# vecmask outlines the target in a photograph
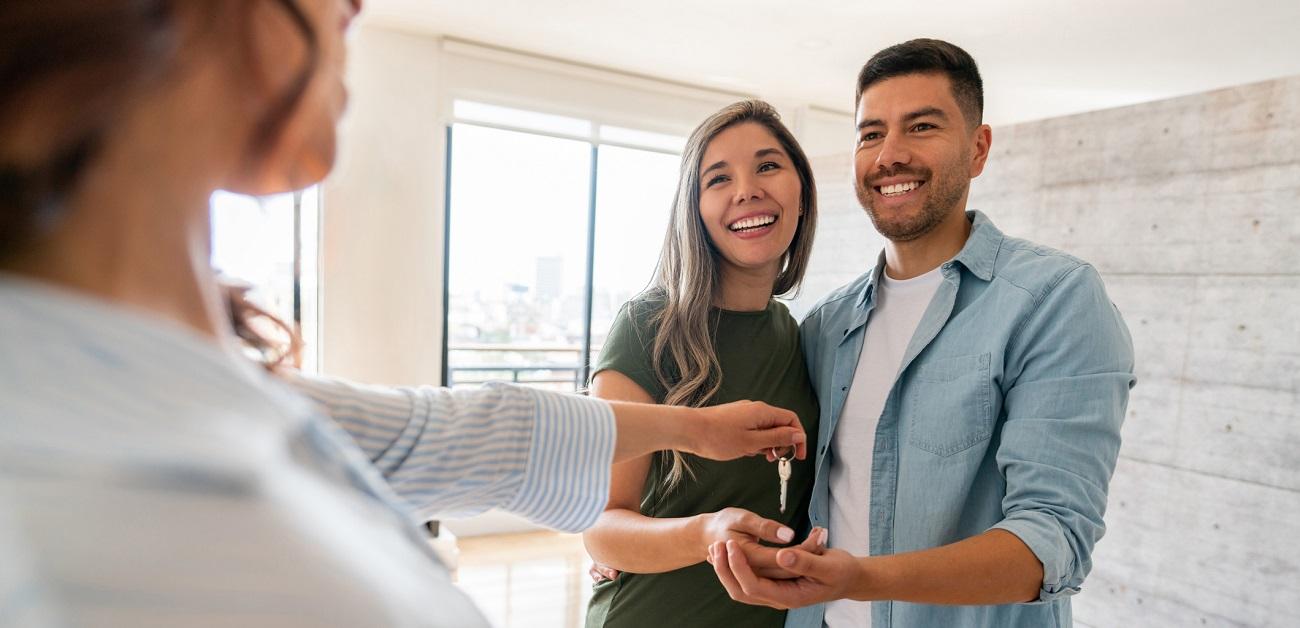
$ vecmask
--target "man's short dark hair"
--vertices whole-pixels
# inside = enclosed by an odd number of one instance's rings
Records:
[[[953,95],[967,121],[972,127],[982,122],[983,102],[983,92],[982,81],[975,61],[968,53],[956,45],[937,39],[915,39],[883,49],[868,60],[859,73],[854,108],[861,102],[862,93],[873,84],[886,79],[905,75],[934,73],[945,75],[949,78]]]

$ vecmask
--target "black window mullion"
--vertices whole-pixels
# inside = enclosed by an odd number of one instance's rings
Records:
[[[453,125],[449,124],[446,128],[445,138],[444,191],[444,222],[442,288],[442,313],[443,317],[441,375],[442,385],[449,387],[454,383],[450,380],[449,357],[449,305],[450,257],[451,243],[450,234],[452,225],[451,214],[452,160]]]
[[[590,376],[591,364],[590,356],[591,352],[594,278],[594,255],[595,239],[599,145],[592,142],[591,151],[587,237],[583,313],[583,335],[580,360],[579,381],[575,382],[575,387],[579,389],[585,387]]]

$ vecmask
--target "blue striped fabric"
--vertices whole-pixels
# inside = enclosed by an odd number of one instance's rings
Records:
[[[340,396],[338,424],[321,415],[315,404],[227,348],[173,323],[28,281],[0,275],[0,626],[487,626],[486,620],[453,584],[411,519],[410,503],[427,512],[449,513],[501,505],[571,530],[586,524],[604,501],[614,438],[612,412],[605,403],[503,386],[456,393],[434,389],[378,389],[317,381]]]
[[[282,377],[295,389],[317,402],[352,438],[393,487],[423,518],[442,518],[472,515],[497,506],[540,524],[563,531],[579,531],[593,524],[607,500],[616,429],[611,408],[604,401],[504,384],[489,384],[481,388],[452,390],[432,387],[388,387],[357,384],[337,379],[287,372]]]

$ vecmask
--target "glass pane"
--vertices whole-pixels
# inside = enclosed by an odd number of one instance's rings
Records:
[[[320,239],[319,222],[321,206],[320,187],[314,186],[302,191],[300,206],[300,250],[299,254],[300,324],[299,332],[304,342],[302,357],[302,370],[311,373],[317,372],[319,367],[319,300],[320,294],[319,275],[319,245]]]
[[[680,157],[664,153],[601,145],[599,152],[593,294],[592,341],[593,354],[598,354],[614,316],[621,305],[648,285],[657,262],[676,189]]]
[[[210,198],[212,237],[211,263],[220,273],[250,286],[249,299],[291,325],[295,319],[294,287],[296,275],[301,283],[301,334],[306,342],[303,358],[303,370],[314,371],[316,367],[316,316],[318,232],[317,228],[318,189],[314,187],[303,192],[301,220],[301,268],[295,273],[295,228],[294,193],[255,198],[219,191]]]
[[[453,102],[453,116],[460,121],[469,121],[534,130],[549,133],[587,137],[591,134],[592,124],[587,120],[493,105],[471,101],[457,100]]]
[[[451,385],[496,381],[516,381],[559,390],[574,390],[579,376],[583,323],[586,243],[591,151],[589,143],[464,124],[453,125],[451,165],[448,331],[448,371]]]

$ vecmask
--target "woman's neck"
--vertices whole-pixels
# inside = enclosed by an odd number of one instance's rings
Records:
[[[725,310],[740,311],[760,311],[765,309],[771,298],[777,272],[775,266],[769,269],[744,269],[724,264],[720,273],[720,286],[719,295],[714,305]]]
[[[207,203],[209,191],[193,185],[188,190],[153,179],[138,186],[113,185],[112,164],[88,172],[54,229],[29,242],[4,265],[6,270],[169,319],[223,345],[227,343],[229,324],[209,261],[210,232]]]

